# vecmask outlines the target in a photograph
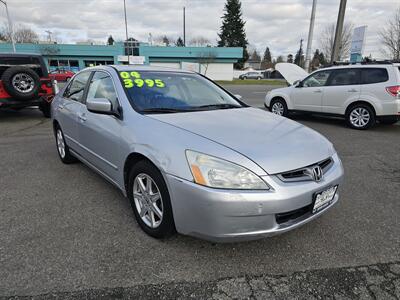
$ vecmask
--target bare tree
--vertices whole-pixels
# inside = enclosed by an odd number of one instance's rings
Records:
[[[383,46],[382,52],[386,55],[395,60],[400,60],[400,8],[398,8],[392,19],[389,20],[384,28],[379,32],[381,42]]]
[[[15,43],[35,43],[39,41],[39,37],[38,34],[31,29],[27,27],[20,24],[13,28],[13,33],[11,31],[8,25],[4,25],[1,31],[1,35],[5,42],[11,42],[11,34],[14,34],[13,35]]]
[[[209,46],[211,44],[210,40],[202,36],[198,36],[193,38],[189,41],[189,45],[194,46]]]
[[[319,43],[322,51],[327,59],[330,59],[334,43],[335,35],[335,24],[331,23],[324,27],[320,35]],[[353,32],[353,28],[354,28],[353,24],[349,23],[345,23],[343,29],[339,47],[339,60],[343,59],[348,56],[350,51]]]
[[[214,50],[209,50],[211,51],[206,51],[202,52],[199,54],[199,58],[198,60],[200,65],[204,67],[204,71],[203,75],[205,75],[206,77],[207,73],[208,67],[210,63],[214,62],[217,56]]]

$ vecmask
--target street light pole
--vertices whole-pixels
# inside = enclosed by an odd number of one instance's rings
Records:
[[[332,52],[331,59],[331,63],[332,63],[338,60],[340,47],[342,47],[341,43],[342,37],[343,26],[344,20],[347,1],[348,0],[341,0],[339,10],[337,22],[335,34],[335,37]]]
[[[308,72],[309,72],[311,56],[312,44],[314,27],[315,17],[315,15],[317,0],[313,0],[312,11],[311,15],[309,31],[307,45],[306,56],[305,65],[304,69]]]
[[[186,22],[185,11],[185,5],[183,8],[183,43],[185,48],[186,46],[186,24],[185,20]]]
[[[127,49],[128,63],[129,66],[130,47],[128,39],[128,29],[127,22],[126,5],[126,0],[124,0],[124,10],[125,26],[126,36],[125,49]]]
[[[2,0],[0,0],[0,2],[4,4],[6,9],[6,14],[7,16],[9,29],[11,41],[12,43],[13,51],[15,54],[16,50],[14,39],[13,29],[11,19],[9,14],[8,7],[6,1]]]

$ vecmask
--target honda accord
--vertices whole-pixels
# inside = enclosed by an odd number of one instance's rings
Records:
[[[330,209],[338,200],[343,174],[342,164],[332,144],[320,134],[296,122],[260,109],[250,107],[206,77],[193,72],[144,66],[120,66],[89,67],[76,74],[55,98],[52,104],[52,118],[58,154],[62,162],[68,164],[78,160],[86,164],[120,189],[129,199],[138,224],[149,235],[158,238],[167,238],[176,232],[214,241],[227,241],[248,240],[275,235],[294,229],[316,218]]]

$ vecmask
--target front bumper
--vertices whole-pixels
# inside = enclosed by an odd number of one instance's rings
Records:
[[[282,182],[277,176],[271,175],[262,177],[273,189],[273,191],[259,191],[225,190],[209,188],[170,175],[166,175],[170,193],[176,229],[179,233],[199,237],[210,241],[225,242],[253,240],[286,232],[296,228],[316,218],[324,213],[338,201],[339,193],[337,192],[332,202],[329,206],[314,214],[311,213],[314,193],[319,192],[331,186],[337,185],[341,186],[343,179],[343,169],[340,159],[335,154],[333,166],[324,175],[324,179],[320,182],[307,181],[301,182]],[[282,214],[286,217],[281,218]]]

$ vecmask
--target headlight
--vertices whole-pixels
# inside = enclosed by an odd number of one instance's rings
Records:
[[[186,155],[194,180],[198,184],[214,188],[235,189],[267,190],[269,190],[269,187],[261,178],[245,168],[230,162],[214,157],[193,151],[187,150]]]

